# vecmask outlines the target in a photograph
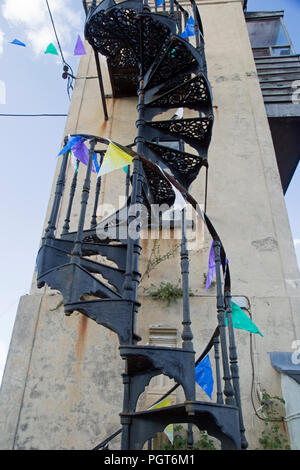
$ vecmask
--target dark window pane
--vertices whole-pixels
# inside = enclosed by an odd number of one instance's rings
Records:
[[[270,56],[270,49],[268,48],[263,48],[259,49],[253,49],[253,53],[254,57],[259,57]]]
[[[291,48],[289,47],[284,47],[282,48],[273,48],[272,53],[272,55],[278,56],[283,55],[291,55]]]
[[[289,43],[288,39],[282,26],[280,19],[271,19],[248,21],[247,24],[250,40],[252,47],[268,46],[281,45],[288,45]]]

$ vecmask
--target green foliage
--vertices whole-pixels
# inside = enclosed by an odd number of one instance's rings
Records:
[[[178,284],[174,286],[173,284],[169,282],[165,283],[166,282],[161,282],[158,288],[154,285],[153,284],[151,285],[152,289],[146,289],[144,290],[155,300],[159,300],[167,302],[168,307],[172,302],[177,302],[178,298],[180,298],[183,296],[183,292],[181,287],[179,287],[179,282]]]
[[[259,438],[259,442],[264,450],[289,450],[290,446],[288,445],[288,441],[283,433],[281,432],[279,423],[283,421],[279,411],[279,405],[286,403],[281,397],[277,396],[271,396],[264,391],[262,401],[262,411],[265,417],[264,421],[266,426],[265,430],[261,432],[261,437]]]
[[[179,425],[174,427],[174,439],[173,446],[169,440],[167,444],[162,444],[162,450],[187,450],[187,431],[183,432],[183,426]],[[200,438],[195,443],[194,441],[193,450],[217,450],[213,441],[209,437],[205,431],[200,431]]]
[[[183,291],[181,287],[179,287],[180,279],[175,286],[169,282],[161,282],[158,288],[155,285],[151,284],[151,288],[146,288],[145,290],[154,300],[158,300],[167,302],[167,307],[173,302],[177,303],[177,300],[183,296]],[[194,295],[190,290],[188,295],[192,296]]]

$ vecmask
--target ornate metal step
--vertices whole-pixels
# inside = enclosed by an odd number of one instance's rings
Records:
[[[164,177],[161,173],[161,175],[156,172],[149,167],[145,165],[143,167],[145,175],[151,196],[151,200],[152,204],[162,205],[164,204],[170,207],[174,204],[175,199],[175,195],[171,185]]]
[[[241,450],[240,440],[239,417],[238,408],[228,405],[223,405],[215,403],[191,401],[185,403],[163,408],[133,413],[121,413],[121,423],[126,428],[131,427],[128,430],[129,444],[128,449],[135,450],[141,450],[146,441],[156,436],[157,432],[163,432],[167,425],[181,423],[191,423],[197,426],[199,430],[206,430],[209,435],[221,440],[222,450]]]
[[[125,270],[121,270],[105,264],[94,261],[93,260],[81,257],[80,262],[81,266],[91,273],[99,274],[105,278],[108,282],[116,288],[120,295],[124,281],[124,276]]]
[[[147,141],[146,145],[152,154],[146,156],[153,161],[155,161],[155,155],[159,161],[166,165],[172,172],[176,180],[187,189],[197,176],[202,166],[207,166],[207,160],[199,156],[184,152],[159,144]]]
[[[60,260],[67,260],[66,256],[71,255],[74,248],[74,240],[69,240],[53,238],[54,239],[43,239],[43,243],[37,256],[37,264],[38,272],[42,273],[52,268],[60,265]],[[109,240],[105,243],[96,242],[97,238],[90,236],[93,240],[82,243],[82,256],[89,256],[100,255],[115,263],[121,271],[126,269],[126,261],[127,245],[123,243],[116,243],[115,240]]]
[[[85,36],[95,50],[110,58],[113,65],[133,65],[132,58],[137,62],[143,61],[145,69],[149,67],[160,50],[161,46],[169,37],[171,33],[175,33],[176,29],[176,23],[172,18],[156,14],[151,14],[144,12],[140,2],[132,1],[128,1],[114,6],[105,11],[101,7],[96,9],[87,19],[85,30]],[[133,57],[130,52],[127,55],[127,50],[133,52]]]
[[[154,98],[152,98],[152,90],[149,90],[145,95],[145,99],[146,109],[151,108],[152,115],[155,110],[161,110],[180,107],[193,109],[201,112],[210,113],[212,112],[212,97],[210,87],[204,74],[198,74],[198,75],[176,86]],[[146,119],[149,119],[148,115]]]
[[[205,117],[184,119],[159,121],[147,122],[145,126],[145,135],[147,140],[150,141],[156,138],[165,139],[170,136],[176,139],[181,139],[186,143],[190,145],[196,149],[201,157],[206,157],[211,138],[213,121],[213,115]]]
[[[168,45],[163,45],[160,51],[152,65],[146,73],[144,79],[144,89],[148,90],[155,87],[161,86],[165,86],[169,80],[173,80],[176,76],[178,80],[178,75],[203,72],[201,67],[202,63],[201,55],[188,43],[183,39],[177,36],[172,36],[169,41]]]
[[[74,311],[78,311],[95,321],[99,324],[109,329],[118,335],[120,344],[131,344],[142,339],[134,333],[134,323],[135,309],[139,307],[140,304],[133,301],[120,299],[121,300],[115,300],[105,299],[103,300],[91,300],[65,304],[65,313],[70,316]]]
[[[37,282],[39,288],[44,286],[45,282],[50,288],[60,291],[62,295],[64,304],[76,302],[84,295],[93,295],[97,297],[116,299],[121,297],[118,293],[95,277],[81,265],[81,259],[72,257],[69,263],[64,265],[59,266],[43,273],[38,273]]]
[[[123,359],[127,361],[126,375],[130,379],[131,387],[130,402],[129,400],[128,410],[133,412],[136,408],[136,404],[139,397],[154,376],[163,374],[173,379],[182,386],[187,400],[193,400],[195,397],[195,374],[194,369],[195,355],[194,351],[190,351],[178,348],[174,348],[151,346],[144,346],[120,346],[120,354]]]

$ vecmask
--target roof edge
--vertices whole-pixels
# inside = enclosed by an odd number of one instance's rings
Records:
[[[280,10],[278,11],[257,11],[253,12],[245,11],[245,15],[246,19],[262,18],[279,17],[283,17],[284,15],[284,10]]]

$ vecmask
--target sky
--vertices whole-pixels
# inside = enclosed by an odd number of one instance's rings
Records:
[[[1,219],[0,242],[1,246],[0,259],[1,264],[0,279],[0,382],[3,371],[19,300],[21,296],[29,293],[34,267],[56,164],[56,156],[60,148],[66,117],[43,117],[35,118],[0,117],[1,164],[0,181],[0,215]],[[0,114],[68,114],[69,100],[66,90],[66,82],[61,78],[62,65],[59,57],[44,53],[48,44],[52,41],[57,47],[45,0],[0,0]],[[84,14],[81,0],[49,0],[50,5],[65,58],[76,74],[79,59],[72,54],[79,33],[83,39]],[[300,0],[248,0],[248,11],[275,10],[285,10],[285,21],[296,50],[300,54],[300,33],[299,29],[300,7]],[[285,197],[291,226],[300,265],[300,222],[299,218],[300,172],[298,168]],[[27,48],[10,44],[15,38],[25,43]]]

